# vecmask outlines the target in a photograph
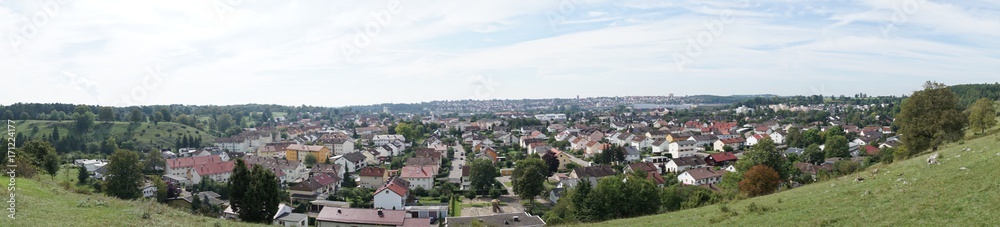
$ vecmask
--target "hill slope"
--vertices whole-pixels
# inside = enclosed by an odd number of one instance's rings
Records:
[[[203,142],[212,142],[214,137],[205,132],[186,125],[170,122],[161,122],[154,124],[149,122],[141,123],[136,126],[132,126],[129,122],[114,122],[104,123],[97,121],[89,133],[90,137],[94,141],[99,141],[114,136],[118,142],[130,142],[136,145],[137,150],[144,151],[154,148],[160,148],[173,147],[177,138],[187,135],[194,136],[201,136]],[[64,137],[69,135],[74,126],[75,121],[52,121],[29,120],[25,121],[19,121],[15,124],[18,132],[23,134],[29,138],[39,138],[43,136],[50,136],[52,132],[52,128],[58,126],[60,135]],[[38,128],[37,132],[34,128]]]
[[[125,201],[97,194],[91,195],[78,194],[65,190],[48,179],[47,175],[39,175],[40,179],[17,178],[15,191],[17,212],[16,220],[6,217],[9,213],[5,210],[0,222],[0,226],[212,226],[217,224],[223,226],[258,226],[245,223],[236,222],[190,214],[181,210],[152,202],[136,201]],[[10,194],[7,187],[2,187],[5,197]],[[142,218],[147,213],[148,217]]]
[[[1000,175],[1000,136],[994,135],[949,145],[941,150],[940,165],[927,165],[926,160],[930,154],[924,155],[889,165],[875,165],[866,171],[832,180],[813,184],[776,194],[744,200],[724,205],[720,204],[699,208],[651,216],[587,224],[591,226],[656,226],[679,225],[742,225],[765,226],[791,225],[884,226],[966,226],[993,225],[1000,222],[1000,194],[1000,181],[995,178]],[[865,178],[864,182],[854,182],[857,175]],[[751,203],[762,209],[751,210]],[[877,175],[870,172],[877,168]]]

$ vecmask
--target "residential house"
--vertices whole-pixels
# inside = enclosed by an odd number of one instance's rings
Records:
[[[385,185],[376,190],[373,194],[373,203],[374,207],[389,210],[402,210],[409,196],[409,183],[404,180],[397,177],[394,177],[388,181]]]
[[[335,192],[339,187],[341,180],[340,178],[327,174],[316,174],[309,179],[290,186],[288,191],[292,198],[301,201],[308,202],[319,199],[325,199],[325,196]]]
[[[275,225],[289,227],[308,227],[308,215],[301,213],[294,213],[293,208],[284,204],[279,204],[279,209],[272,218],[272,225]],[[231,206],[226,210],[231,212]]]
[[[725,171],[721,170],[713,170],[707,167],[705,168],[700,168],[690,169],[681,174],[677,176],[678,181],[686,185],[700,185],[715,184],[721,181],[721,179]]]
[[[574,169],[570,174],[570,178],[576,178],[587,179],[592,178],[599,179],[605,177],[612,176],[618,173],[612,167],[608,165],[595,165],[597,166],[579,167]]]
[[[783,144],[784,142],[784,138],[786,134],[786,133],[781,131],[778,131],[771,133],[769,136],[775,144]]]
[[[402,207],[398,207],[398,210],[382,209],[339,208],[324,206],[316,218],[316,226],[321,227],[360,226],[401,226],[426,227],[430,226],[430,218],[413,218],[404,211]]]
[[[666,141],[666,139],[657,139],[651,143],[651,149],[652,153],[657,154],[661,154],[669,150],[669,142]]]
[[[330,149],[324,146],[301,145],[297,144],[293,144],[286,147],[286,159],[292,161],[304,161],[309,154],[316,156],[317,163],[325,163],[328,159],[330,155]]]
[[[377,146],[381,146],[392,142],[393,141],[400,140],[398,141],[406,142],[406,138],[402,135],[376,135],[372,138],[372,142]]]
[[[717,151],[724,151],[725,146],[728,146],[734,149],[734,150],[738,150],[742,149],[743,145],[746,141],[742,138],[738,137],[734,137],[736,138],[722,139],[718,140],[714,142],[714,150]]]
[[[353,139],[345,138],[339,138],[337,139],[332,139],[323,141],[324,145],[330,150],[333,151],[333,155],[341,155],[354,152],[355,150],[355,143]]]
[[[628,162],[632,162],[640,160],[641,153],[640,150],[635,147],[631,146],[626,146],[628,147],[624,147],[625,151],[625,161]]]
[[[746,138],[745,146],[752,146],[756,144],[765,138],[771,138],[766,134],[756,134]]]
[[[665,171],[670,172],[682,172],[690,169],[706,167],[707,163],[703,159],[696,156],[689,156],[687,157],[675,158],[671,159],[668,163],[665,164]]]
[[[566,165],[572,162],[571,157],[563,151],[560,150],[555,148],[550,148],[550,150],[544,153],[543,152],[543,156],[549,154],[553,155],[559,161],[559,165],[558,170],[564,170],[566,169]]]
[[[716,136],[708,134],[706,135],[696,135],[689,137],[688,141],[693,141],[695,142],[694,146],[697,148],[702,148],[706,146],[709,146],[714,145],[714,142],[719,140]]]
[[[690,136],[682,134],[673,133],[668,135],[664,138],[668,141],[667,142],[673,143],[672,142],[684,141],[690,138]]]
[[[734,153],[730,152],[719,152],[721,153],[711,154],[704,159],[706,163],[711,166],[726,166],[731,164],[735,164],[738,159]]]
[[[361,154],[361,152],[355,152],[333,157],[334,161],[333,164],[339,164],[344,166],[346,171],[352,173],[366,166],[367,166],[366,159],[365,155]]]
[[[434,178],[438,171],[438,166],[404,166],[400,172],[400,177],[405,180],[409,182],[410,189],[414,189],[422,187],[427,190],[432,189],[434,185]]]
[[[627,145],[638,148],[639,149],[648,148],[652,142],[652,140],[647,137],[643,135],[642,135],[632,138],[632,139]]]
[[[670,142],[668,151],[672,156],[670,157],[684,157],[693,156],[697,153],[695,147],[696,141],[684,140],[682,141]]]
[[[365,188],[374,189],[380,188],[385,185],[388,178],[388,172],[386,169],[378,167],[365,167],[360,169],[359,174],[360,178],[359,183],[359,187]]]
[[[310,170],[306,168],[305,164],[300,161],[293,161],[271,157],[251,156],[245,156],[243,159],[249,167],[255,164],[260,165],[265,168],[274,171],[277,176],[284,175],[284,181],[295,183],[303,181],[309,177]],[[314,170],[319,164],[314,164]]]

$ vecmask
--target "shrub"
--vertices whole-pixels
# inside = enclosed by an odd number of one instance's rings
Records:
[[[738,187],[740,191],[751,197],[770,194],[777,188],[780,182],[780,176],[775,170],[770,167],[762,165],[757,165],[750,168],[744,175],[744,179],[740,181]]]

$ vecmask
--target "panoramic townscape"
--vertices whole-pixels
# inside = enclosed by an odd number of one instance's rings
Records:
[[[338,108],[266,105],[202,106],[177,105],[120,107],[21,103],[1,107],[13,142],[3,160],[16,173],[17,213],[22,218],[44,219],[39,212],[107,212],[112,209],[131,210],[117,220],[89,220],[80,224],[129,223],[144,225],[154,215],[167,215],[170,225],[261,223],[289,226],[537,226],[591,223],[682,211],[722,204],[716,213],[738,215],[767,215],[768,210],[783,209],[780,205],[751,204],[743,214],[724,204],[766,195],[778,196],[811,185],[861,184],[885,174],[879,170],[921,155],[930,165],[959,159],[959,154],[939,156],[940,149],[987,136],[987,143],[996,145],[996,103],[1000,93],[1000,84],[947,86],[927,81],[925,88],[905,97],[856,95],[852,96],[624,97],[573,99],[464,101],[460,110],[447,102],[375,105]],[[877,189],[856,196],[897,193],[896,189]],[[918,183],[899,172],[900,184]],[[688,104],[684,100],[715,100],[711,103]]]
[[[308,226],[312,227],[701,226],[1000,226],[1000,10],[998,1],[884,0],[838,1],[697,0],[419,1],[393,0],[339,1],[131,0],[0,0],[0,112],[4,207],[0,226]]]

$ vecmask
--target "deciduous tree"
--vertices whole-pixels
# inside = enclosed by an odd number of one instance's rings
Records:
[[[108,195],[124,199],[136,199],[142,196],[141,187],[143,182],[142,165],[140,162],[138,153],[128,150],[120,149],[113,152],[109,160],[108,169],[108,174],[106,182],[107,186],[105,191]]]
[[[544,162],[540,159],[534,158],[529,158],[517,162],[517,164],[513,172],[511,177],[513,192],[521,197],[521,199],[527,199],[533,203],[534,203],[534,198],[539,195],[545,190],[544,183],[546,178],[545,174],[548,168]]]
[[[981,133],[985,133],[986,130],[996,125],[997,124],[996,117],[996,108],[994,104],[993,100],[986,98],[981,98],[974,103],[969,110],[969,123],[972,130],[980,131]]]
[[[770,194],[773,193],[780,183],[781,179],[777,171],[765,165],[755,165],[744,174],[744,178],[739,184],[740,191],[751,197]]]
[[[909,158],[912,154],[918,154],[929,149],[936,150],[942,143],[960,140],[963,135],[963,129],[967,121],[967,117],[959,111],[958,100],[957,96],[943,84],[929,81],[924,86],[924,90],[916,91],[902,103],[900,113],[896,115],[895,124],[899,126],[898,134],[900,134],[903,149],[899,149],[895,154],[897,160]]]

